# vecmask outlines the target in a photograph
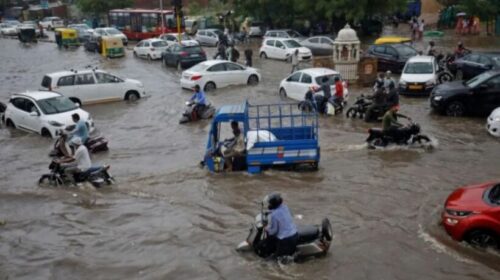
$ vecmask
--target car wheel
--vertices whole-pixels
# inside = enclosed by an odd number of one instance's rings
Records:
[[[80,100],[76,98],[72,97],[73,98],[69,98],[72,102],[76,104],[80,107],[82,106],[82,104]]]
[[[7,119],[6,124],[7,127],[15,129],[16,127],[16,126],[12,120],[11,119]]]
[[[447,116],[460,117],[464,115],[465,113],[465,107],[463,103],[459,101],[452,101],[446,108],[446,114]]]
[[[265,52],[261,52],[260,56],[261,60],[263,57],[263,59],[267,59],[268,58],[266,53]]]
[[[212,91],[216,89],[216,86],[213,82],[209,82],[205,85],[204,90],[207,92]]]
[[[147,57],[148,61],[152,61],[152,59],[151,55],[148,54]]]
[[[44,127],[41,131],[41,136],[43,137],[52,138],[52,136],[49,130],[45,128]]]
[[[465,240],[473,246],[485,249],[488,248],[499,248],[500,244],[499,238],[493,233],[487,230],[474,230],[467,234]]]
[[[279,92],[279,96],[283,99],[287,98],[287,93],[285,89],[283,88],[281,88]]]
[[[138,56],[136,52],[134,50],[133,55],[133,56],[137,58]]]
[[[250,85],[257,85],[259,82],[259,80],[257,76],[255,75],[251,75],[248,79],[247,84]]]
[[[139,93],[136,91],[128,91],[125,96],[125,100],[127,101],[134,102],[141,98],[140,97]]]
[[[459,69],[458,69],[455,76],[456,78],[456,80],[463,80],[464,76],[463,75],[463,71]]]

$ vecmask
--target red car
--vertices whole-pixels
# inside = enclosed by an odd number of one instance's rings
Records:
[[[500,248],[500,182],[490,182],[481,184],[458,188],[447,198],[442,216],[442,222],[447,232],[451,235],[453,239],[460,241],[464,240],[475,246],[483,248],[489,247]]]

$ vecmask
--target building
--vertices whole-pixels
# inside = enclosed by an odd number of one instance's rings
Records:
[[[421,16],[425,21],[428,24],[432,25],[437,24],[437,23],[439,19],[439,13],[440,11],[443,7],[439,4],[437,0],[422,0],[421,3]]]

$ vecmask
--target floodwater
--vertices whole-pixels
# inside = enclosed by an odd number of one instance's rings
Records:
[[[42,43],[29,47],[22,46],[15,40],[0,39],[0,101],[6,101],[11,93],[38,88],[45,73],[67,69],[76,69],[91,65],[127,77],[142,80],[150,96],[134,104],[118,103],[85,107],[92,115],[98,128],[110,141],[110,152],[91,156],[93,161],[109,163],[118,183],[107,190],[87,190],[40,188],[36,183],[49,164],[48,152],[53,141],[22,132],[0,128],[0,279],[334,279],[500,279],[500,256],[496,253],[479,251],[451,240],[439,224],[440,211],[448,194],[458,186],[500,178],[500,141],[488,136],[483,118],[449,118],[431,114],[427,99],[402,97],[402,112],[411,116],[436,143],[433,150],[413,149],[368,150],[364,144],[368,124],[341,116],[320,118],[320,140],[322,155],[319,172],[267,171],[259,175],[240,173],[213,175],[197,166],[204,152],[209,123],[203,122],[187,125],[178,125],[184,102],[191,94],[179,88],[180,71],[162,66],[157,62],[134,59],[129,51],[125,59],[106,60],[82,50],[58,50],[54,44]],[[283,267],[235,251],[235,246],[244,239],[258,207],[255,203],[272,190],[281,192],[293,213],[305,217],[297,223],[318,223],[327,216],[333,224],[334,240],[327,257]],[[215,106],[244,102],[247,98],[251,103],[281,102],[277,92],[279,81],[287,75],[291,67],[284,62],[256,59],[254,65],[262,70],[263,80],[257,87],[234,87],[207,94]],[[351,100],[367,90],[351,87]],[[481,40],[470,40],[469,47],[484,47]]]

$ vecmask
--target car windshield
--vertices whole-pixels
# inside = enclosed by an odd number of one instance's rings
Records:
[[[106,30],[108,34],[113,35],[117,35],[121,34],[121,32],[115,29],[108,29]]]
[[[194,22],[195,21],[188,20],[186,21],[185,22],[185,27],[192,27]]]
[[[395,48],[401,56],[406,57],[411,57],[417,55],[417,54],[416,50],[408,46],[401,44],[399,45],[394,45]]]
[[[188,52],[190,54],[198,54],[203,52],[203,51],[200,46],[184,46],[182,50]]]
[[[325,77],[328,78],[328,84],[330,85],[334,85],[335,83],[335,77],[339,77],[341,79],[340,75],[338,74],[330,74],[328,75],[324,75],[316,77],[315,80],[318,85],[322,85],[323,84],[323,80]]]
[[[190,71],[201,72],[207,69],[210,65],[209,63],[200,63],[196,65],[189,69]]]
[[[500,184],[496,184],[490,191],[488,197],[490,199],[491,203],[498,204],[500,205]]]
[[[432,74],[433,72],[433,67],[432,63],[424,62],[417,62],[413,63],[408,63],[404,70],[404,73],[407,74]]]
[[[500,66],[500,57],[491,57],[491,58],[497,66]]]
[[[282,42],[286,45],[287,48],[298,48],[302,46],[297,42],[294,40],[286,40]]]
[[[55,97],[46,99],[38,100],[37,103],[40,108],[43,112],[43,113],[47,115],[61,113],[71,111],[77,109],[77,106],[71,100],[66,97],[62,96],[58,96],[60,97]]]
[[[291,30],[289,30],[285,32],[290,36],[290,37],[295,38],[301,37],[301,35],[295,31]]]
[[[155,41],[157,42],[153,42],[152,45],[154,47],[165,47],[169,45],[164,41]]]
[[[465,85],[469,87],[470,88],[474,88],[478,86],[484,82],[485,81],[491,78],[494,74],[491,72],[485,72],[465,82]]]

